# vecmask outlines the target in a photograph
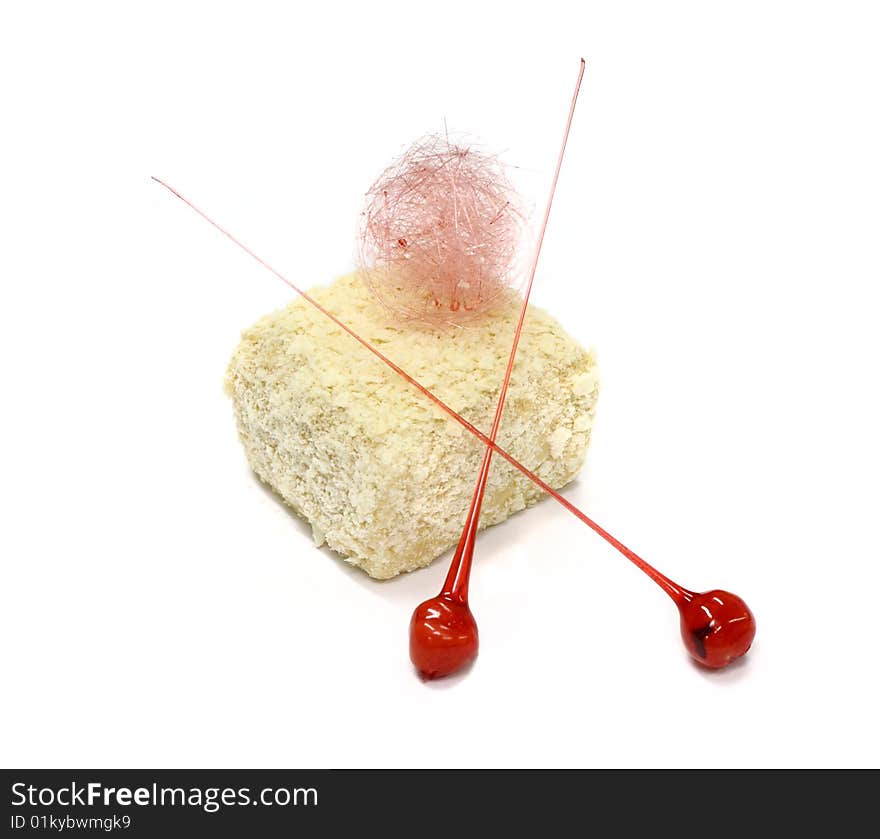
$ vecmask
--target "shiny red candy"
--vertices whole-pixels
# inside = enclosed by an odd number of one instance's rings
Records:
[[[755,636],[756,628],[754,617],[742,598],[722,590],[713,590],[693,595],[679,604],[681,619],[681,633],[687,651],[696,662],[710,669],[719,669],[745,654],[749,649]]]
[[[410,626],[410,658],[422,677],[429,680],[450,675],[468,665],[477,655],[479,642],[476,622],[466,602],[453,595],[441,594],[422,603],[414,611]]]

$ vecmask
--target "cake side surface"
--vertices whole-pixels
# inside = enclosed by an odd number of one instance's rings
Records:
[[[241,441],[253,472],[311,525],[316,544],[325,544],[377,580],[426,566],[458,541],[485,446],[305,300],[297,299],[284,309],[264,317],[244,332],[226,373],[225,389],[231,398]],[[489,431],[522,299],[512,293],[497,303],[486,317],[460,330],[395,324],[356,275],[349,275],[309,294],[478,428]],[[599,388],[595,358],[564,332],[556,320],[539,308],[529,307],[497,442],[555,489],[571,481],[584,463]],[[545,493],[502,459],[493,459],[479,527],[494,525],[539,500]]]

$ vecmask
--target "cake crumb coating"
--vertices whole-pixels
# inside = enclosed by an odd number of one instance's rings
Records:
[[[258,477],[310,524],[316,545],[325,544],[375,579],[385,579],[426,566],[458,542],[485,445],[302,298],[298,298],[285,308],[266,316],[244,332],[224,379],[248,462]],[[489,432],[522,300],[513,291],[499,300],[485,317],[458,328],[396,323],[354,273],[308,292],[311,296],[479,429]],[[548,313],[531,305],[526,318],[498,438],[499,445],[557,490],[572,481],[584,463],[599,388],[595,356],[575,342]],[[479,528],[497,524],[538,501],[546,493],[497,455],[490,471]]]

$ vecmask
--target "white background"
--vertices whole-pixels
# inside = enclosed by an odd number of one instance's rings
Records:
[[[0,762],[20,766],[877,766],[878,760],[878,321],[880,157],[878,11],[870,2],[446,3],[272,4],[20,4],[0,21],[0,77],[3,85],[0,349],[2,353],[2,554]],[[533,177],[531,199],[540,212],[581,54],[588,67],[533,298],[599,354],[603,387],[588,465],[567,495],[662,570],[692,589],[727,588],[744,596],[757,616],[758,639],[744,663],[711,675],[690,664],[679,641],[676,610],[659,589],[560,507],[549,501],[482,536],[471,594],[483,641],[477,665],[464,677],[423,685],[407,661],[407,623],[413,606],[438,590],[447,562],[381,585],[311,544],[307,528],[260,486],[247,469],[220,381],[241,329],[290,299],[292,293],[148,177],[166,178],[299,284],[323,284],[350,268],[361,196],[404,144],[443,125],[477,136]]]

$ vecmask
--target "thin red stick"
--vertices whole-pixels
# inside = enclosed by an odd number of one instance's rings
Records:
[[[452,560],[448,574],[441,593],[466,601],[476,535],[493,453],[493,447],[500,425],[509,385],[530,297],[551,208],[559,177],[577,100],[585,69],[585,62],[582,58],[566,122],[561,146],[543,218],[538,237],[516,329],[489,436],[490,441],[479,471],[471,504],[460,541]]]

